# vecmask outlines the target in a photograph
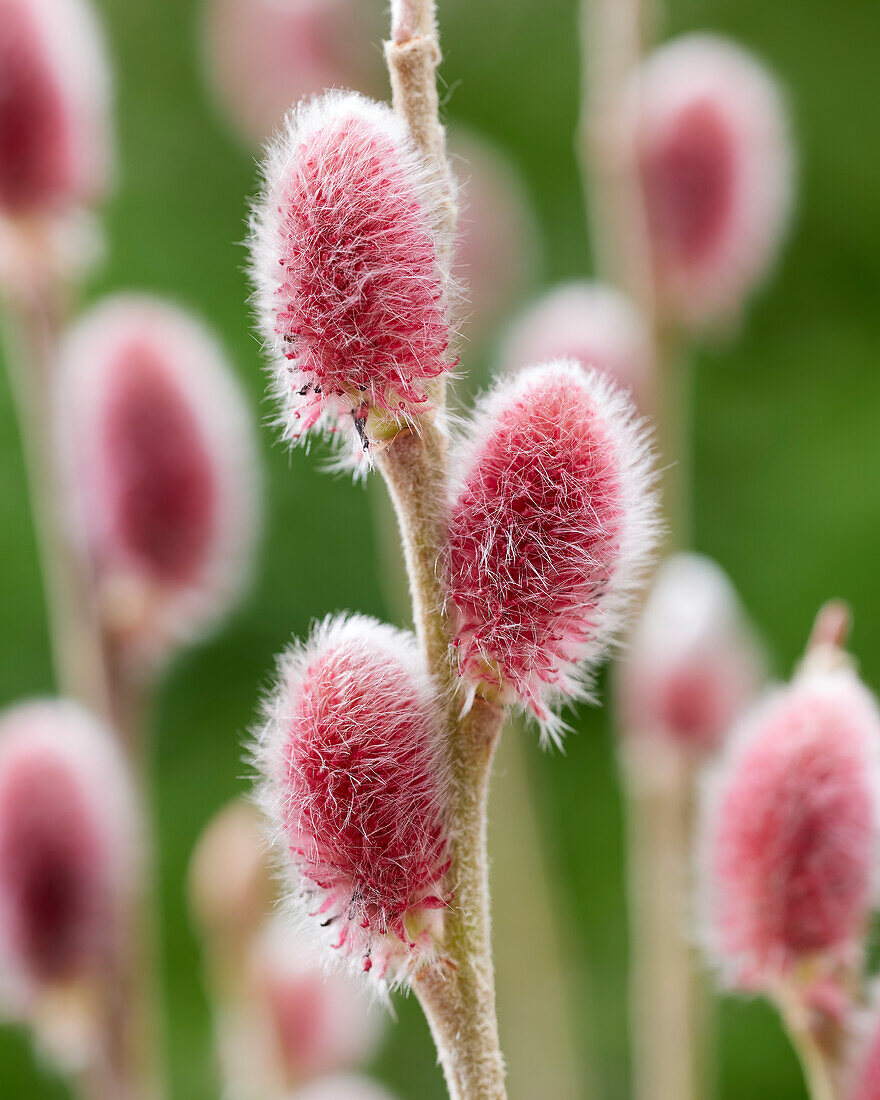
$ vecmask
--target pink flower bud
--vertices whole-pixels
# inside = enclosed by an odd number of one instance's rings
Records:
[[[193,920],[206,938],[231,943],[248,940],[260,926],[271,906],[274,891],[259,812],[252,804],[235,798],[215,814],[200,836],[189,865],[189,902]]]
[[[489,685],[506,699],[518,698],[538,716],[544,736],[558,740],[562,726],[550,708],[558,698],[582,694],[591,668],[604,655],[651,547],[655,526],[648,440],[628,401],[597,373],[570,362],[557,362],[502,379],[482,401],[455,459],[456,473],[444,555],[444,580],[454,619],[460,671],[471,683]]]
[[[352,981],[350,976],[337,970],[327,971],[315,956],[313,943],[280,917],[276,917],[265,928],[254,946],[251,965],[255,996],[266,1016],[268,1034],[285,1082],[290,1084],[364,1064],[375,1051],[381,1035],[383,1016],[369,998],[363,984]]]
[[[296,441],[319,421],[330,430],[346,425],[358,451],[367,451],[373,437],[367,420],[371,412],[397,419],[411,419],[428,408],[426,383],[449,368],[449,333],[444,298],[444,283],[432,226],[437,207],[437,186],[412,148],[403,122],[388,108],[353,94],[332,94],[299,106],[288,117],[264,164],[265,190],[255,207],[251,245],[253,274],[264,336],[271,352],[287,436]]]
[[[266,708],[266,724],[257,752],[263,777],[263,802],[269,821],[278,832],[277,848],[286,852],[295,877],[300,908],[329,933],[333,946],[344,950],[380,979],[403,980],[412,967],[430,955],[432,925],[445,900],[443,879],[447,864],[445,823],[446,785],[439,707],[433,683],[420,664],[414,638],[363,616],[329,618],[315,630],[307,643],[289,649],[279,664],[279,683]]]
[[[622,390],[630,392],[638,404],[642,405],[649,392],[654,368],[650,336],[640,314],[627,298],[609,286],[583,281],[563,284],[550,291],[525,312],[511,329],[504,343],[501,366],[505,370],[519,369],[531,363],[560,359],[574,359],[584,368],[594,367]]]
[[[70,471],[73,524],[94,569],[104,622],[110,632],[138,659],[155,660],[175,645],[198,637],[222,616],[242,589],[258,530],[258,469],[249,411],[220,347],[200,323],[171,305],[145,297],[119,296],[102,303],[74,327],[63,348],[56,424],[66,469]]]
[[[788,686],[776,690],[743,719],[704,790],[702,805],[702,861],[710,948],[734,984],[744,987],[765,987],[797,963],[815,956],[851,963],[857,955],[874,892],[880,819],[880,716],[872,696],[848,667],[834,671],[803,673]]]
[[[763,678],[762,654],[753,630],[745,617],[736,592],[725,573],[711,559],[695,554],[677,554],[663,563],[630,642],[630,647],[617,668],[617,684],[622,727],[629,734],[658,735],[685,748],[713,750],[757,694]]]
[[[271,133],[294,102],[333,87],[344,87],[379,90],[380,51],[376,46],[381,37],[380,8],[372,10],[360,0],[212,0],[206,5],[205,43],[208,74],[220,105],[247,142],[259,144]]]
[[[117,950],[120,917],[139,865],[139,835],[134,813],[134,798],[123,762],[109,731],[75,704],[59,701],[37,701],[10,708],[0,718],[0,972],[0,995],[12,1013],[27,1015],[34,997],[50,988],[84,981],[97,982]]]
[[[109,75],[102,37],[90,6],[83,0],[0,0],[0,214],[11,216],[53,213],[100,198],[107,184],[109,153]]]
[[[464,335],[472,343],[492,334],[497,323],[526,292],[538,266],[539,233],[522,179],[514,164],[483,138],[471,133],[453,130],[450,139],[451,157],[461,176],[454,272],[457,281],[465,287],[470,307],[463,328]]]
[[[287,1100],[395,1100],[394,1095],[378,1083],[361,1076],[351,1075],[335,1075],[314,1082],[291,1095]]]
[[[638,118],[637,137],[661,308],[688,325],[698,326],[736,316],[748,293],[765,274],[776,256],[789,219],[793,195],[793,160],[786,110],[775,82],[759,62],[735,44],[700,33],[676,40],[656,51],[645,64],[633,90]]]

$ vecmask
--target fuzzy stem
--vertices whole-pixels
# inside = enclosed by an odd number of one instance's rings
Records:
[[[635,1100],[693,1100],[705,1096],[711,1012],[705,983],[688,936],[687,877],[696,772],[695,764],[670,746],[658,744],[651,731],[622,731],[623,783],[627,807],[631,953],[631,1031]],[[580,148],[599,269],[635,301],[653,338],[656,375],[649,413],[654,423],[663,477],[663,507],[667,533],[666,552],[689,544],[691,533],[691,498],[688,457],[692,382],[687,365],[661,328],[634,134],[628,116],[627,87],[651,35],[654,8],[650,0],[581,0],[584,71]]]
[[[438,253],[441,269],[447,270],[451,259],[457,218],[454,184],[446,153],[446,134],[440,121],[436,74],[441,58],[437,29],[435,0],[392,0],[392,39],[385,43],[385,55],[390,76],[394,109],[406,122],[416,147],[432,169],[439,172],[444,185],[438,216],[439,228]]]
[[[486,809],[491,763],[504,720],[504,711],[478,697],[467,716],[456,718],[455,677],[451,656],[451,639],[438,572],[442,519],[447,496],[448,468],[446,441],[438,421],[445,403],[445,380],[442,375],[429,391],[436,412],[423,418],[418,433],[405,427],[390,442],[378,460],[398,514],[410,584],[416,630],[429,669],[448,700],[447,750],[454,779],[451,816],[450,875],[457,897],[446,918],[443,971],[417,974],[414,985],[428,1018],[453,1100],[504,1100],[504,1066],[499,1047],[490,938]],[[447,159],[445,132],[440,122],[436,72],[441,57],[437,33],[435,0],[392,0],[392,35],[385,48],[395,110],[406,122],[415,145],[428,165],[440,174],[443,190],[438,211],[437,255],[441,272],[450,267],[457,214],[452,176]]]
[[[452,1100],[504,1100],[504,1063],[501,1055],[495,1009],[495,995],[490,936],[486,811],[492,759],[505,719],[504,711],[479,697],[468,715],[459,723],[454,743],[455,781],[451,853],[455,897],[446,918],[443,969],[425,969],[415,977],[414,986],[429,1022]]]

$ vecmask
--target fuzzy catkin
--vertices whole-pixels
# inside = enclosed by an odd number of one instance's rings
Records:
[[[266,722],[255,751],[262,776],[261,799],[285,865],[293,872],[293,900],[309,926],[326,929],[329,945],[349,955],[356,965],[393,984],[405,979],[416,964],[431,955],[432,941],[427,929],[446,900],[443,878],[448,864],[446,820],[447,785],[438,704],[433,683],[422,667],[413,637],[361,616],[325,619],[305,644],[292,647],[280,660],[277,685],[266,706]]]
[[[268,150],[263,169],[265,187],[254,208],[250,245],[251,267],[262,334],[270,355],[286,438],[299,441],[316,425],[331,432],[344,431],[357,459],[367,454],[377,437],[376,421],[413,421],[430,408],[427,384],[451,366],[445,271],[441,268],[434,231],[440,193],[438,180],[417,156],[403,123],[390,109],[353,94],[332,93],[296,106]]]
[[[650,551],[656,524],[648,441],[627,399],[597,373],[564,361],[528,369],[499,382],[480,404],[453,457],[454,481],[443,553],[443,578],[453,620],[460,673],[467,681],[528,706],[540,721],[543,735],[558,740],[561,726],[552,708],[558,699],[582,694],[592,668],[605,653]]]
[[[880,719],[874,699],[850,669],[803,673],[787,686],[773,692],[742,720],[702,793],[700,866],[708,943],[713,956],[733,984],[761,988],[806,958],[822,955],[852,964],[858,957],[875,888],[880,818]]]

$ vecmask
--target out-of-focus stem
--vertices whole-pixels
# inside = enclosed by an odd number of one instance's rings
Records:
[[[703,983],[688,930],[688,870],[696,763],[648,733],[627,734],[620,753],[627,801],[627,866],[630,915],[630,996],[633,1096],[653,1100],[703,1100],[702,1083],[706,1051],[703,1016],[705,1010]]]
[[[810,1100],[845,1100],[848,1060],[851,1045],[846,1028],[843,1023],[805,1005],[797,987],[793,985],[777,989],[775,999],[790,1039],[800,1060]]]
[[[627,811],[631,958],[630,1006],[635,1100],[702,1100],[707,1094],[707,1062],[710,1006],[696,956],[690,943],[687,869],[690,854],[696,765],[673,747],[659,743],[650,730],[622,732],[622,774]],[[688,545],[691,533],[689,466],[691,386],[688,369],[662,329],[657,309],[654,274],[629,95],[629,82],[650,37],[654,11],[652,0],[582,0],[582,31],[584,71],[580,145],[598,269],[636,302],[653,337],[656,370],[651,406],[643,410],[652,418],[661,470],[668,550]]]
[[[106,713],[108,698],[94,604],[84,563],[72,545],[64,521],[66,502],[52,430],[54,407],[52,380],[57,339],[61,323],[60,291],[50,285],[29,295],[4,302],[6,360],[16,411],[28,479],[30,500],[45,592],[52,657],[59,690],[101,713]]]
[[[66,512],[71,504],[66,498],[53,429],[55,357],[62,324],[64,288],[49,275],[40,287],[3,302],[7,333],[6,354],[24,452],[46,598],[54,667],[60,692],[78,700],[105,718],[116,731],[127,756],[143,822],[145,869],[151,857],[147,824],[146,764],[144,758],[145,690],[120,663],[113,647],[104,639],[90,567],[69,536]],[[153,898],[148,885],[153,879],[148,873],[131,901],[119,954],[118,973],[107,976],[108,995],[101,1020],[102,1048],[95,1063],[75,1082],[79,1092],[93,1100],[153,1100],[161,1095],[156,1051],[157,1009],[154,987]]]
[[[593,1074],[588,1012],[576,1011],[576,1002],[590,1002],[583,994],[584,975],[571,967],[571,930],[558,902],[556,886],[549,869],[527,762],[535,751],[534,734],[521,722],[511,722],[498,747],[495,763],[498,782],[493,785],[490,798],[489,837],[493,905],[497,915],[492,925],[501,1039],[508,1070],[510,1100],[532,1100],[545,1094],[551,1080],[553,1100],[586,1100],[598,1094]]]

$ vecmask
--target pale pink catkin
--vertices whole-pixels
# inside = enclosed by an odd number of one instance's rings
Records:
[[[107,626],[137,660],[155,661],[179,644],[198,638],[222,616],[239,593],[247,577],[259,527],[259,469],[249,411],[221,348],[197,320],[170,304],[146,296],[120,295],[100,304],[74,327],[62,346],[55,428],[63,464],[69,475],[69,514],[75,538],[84,548],[94,574]]]
[[[533,363],[562,359],[577,361],[582,367],[596,369],[623,391],[631,393],[637,405],[644,408],[651,392],[654,360],[650,334],[636,307],[616,289],[597,282],[575,281],[561,284],[547,292],[520,315],[505,337],[500,358],[500,368],[508,372]]]
[[[373,419],[414,420],[430,408],[427,385],[451,366],[445,275],[439,261],[434,228],[438,214],[439,181],[416,155],[403,122],[388,108],[354,94],[331,94],[302,103],[290,113],[267,154],[263,169],[265,187],[254,208],[251,239],[251,267],[262,334],[270,355],[286,438],[300,441],[316,424],[332,432],[344,429],[356,456],[366,454],[374,441]]]
[[[204,6],[204,60],[209,82],[220,107],[247,143],[256,146],[269,137],[293,103],[331,88],[381,89],[382,60],[378,45],[383,24],[380,7],[373,9],[359,0],[210,0]]]
[[[689,752],[704,753],[716,749],[741,713],[753,701],[763,682],[764,662],[761,648],[730,580],[715,561],[698,554],[677,554],[666,560],[657,571],[653,586],[616,671],[615,686],[622,731],[628,735],[659,737]]]
[[[0,0],[0,213],[9,216],[58,214],[80,204],[91,204],[101,196],[107,186],[110,162],[110,81],[103,40],[90,4],[84,0]]]
[[[728,322],[740,313],[746,296],[765,275],[776,256],[790,217],[793,197],[793,156],[786,109],[776,82],[756,59],[732,42],[707,34],[692,34],[663,45],[644,64],[632,87],[633,117],[661,311],[693,328]]]
[[[363,616],[325,619],[304,645],[295,645],[280,661],[277,687],[267,703],[265,724],[255,751],[262,777],[261,801],[276,836],[276,848],[293,874],[293,899],[310,928],[326,928],[327,944],[348,955],[357,966],[393,984],[405,979],[415,965],[430,955],[431,938],[425,929],[445,901],[447,780],[435,685],[423,669],[414,638]]]
[[[850,669],[802,673],[787,687],[775,690],[743,719],[702,792],[700,868],[708,943],[711,953],[734,985],[763,987],[801,961],[816,956],[854,962],[858,957],[875,888],[880,820],[880,721],[875,700]]]
[[[649,442],[628,400],[597,373],[565,361],[527,369],[498,383],[480,403],[453,456],[454,478],[442,558],[443,578],[453,620],[459,668],[465,680],[528,706],[540,721],[544,736],[559,739],[561,726],[552,708],[559,699],[582,694],[592,669],[607,650],[648,557],[656,527]]]
[[[140,836],[133,791],[126,768],[110,731],[76,704],[47,699],[21,704],[0,715],[0,994],[7,1010],[26,1016],[34,997],[48,989],[84,982],[97,983],[114,958],[125,904],[141,868]]]
[[[363,1065],[375,1052],[382,1033],[383,1015],[371,1001],[363,984],[338,971],[327,972],[320,957],[315,956],[313,940],[291,925],[283,915],[276,915],[264,927],[253,946],[249,960],[250,978],[256,1001],[265,1018],[271,1045],[283,1080],[291,1084]]]

